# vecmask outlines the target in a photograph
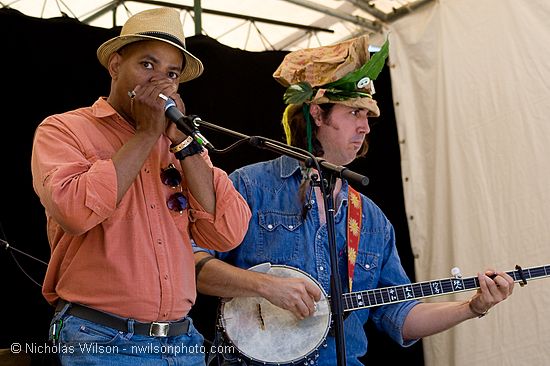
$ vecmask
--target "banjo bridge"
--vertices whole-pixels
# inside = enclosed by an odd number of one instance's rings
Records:
[[[263,318],[261,304],[259,303],[257,304],[258,316],[258,320],[260,324],[260,328],[263,330],[265,330],[265,323]]]

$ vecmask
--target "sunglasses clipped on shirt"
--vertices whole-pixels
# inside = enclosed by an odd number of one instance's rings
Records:
[[[179,189],[179,191],[174,193],[168,198],[166,202],[169,209],[181,213],[186,209],[187,205],[187,199],[182,192],[181,181],[182,183],[182,177],[179,171],[174,164],[170,163],[167,167],[162,169],[160,176],[162,183],[174,189]]]

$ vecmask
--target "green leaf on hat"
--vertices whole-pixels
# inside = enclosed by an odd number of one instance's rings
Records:
[[[335,89],[327,89],[324,96],[331,100],[340,101],[357,98],[366,98],[364,97],[372,98],[372,95],[368,93],[354,90],[351,91]]]
[[[285,104],[301,104],[308,100],[310,100],[313,94],[313,90],[310,84],[306,82],[299,82],[288,87],[283,96]]]
[[[357,89],[357,82],[367,76],[370,80],[375,80],[383,68],[385,61],[389,54],[389,40],[387,39],[379,51],[375,53],[371,59],[360,68],[354,71],[349,73],[340,79],[327,84],[320,88],[345,90],[350,91]]]

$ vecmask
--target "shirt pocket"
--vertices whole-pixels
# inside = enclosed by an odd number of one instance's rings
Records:
[[[368,252],[359,250],[356,262],[354,274],[353,287],[354,291],[371,289],[376,287],[378,279],[377,272],[378,274],[378,267],[379,255],[376,253]]]
[[[302,219],[299,214],[293,214],[278,212],[259,212],[259,222],[260,230],[258,244],[258,255],[262,261],[268,261],[274,263],[279,263],[297,258],[300,246],[300,241],[304,239],[301,233]]]

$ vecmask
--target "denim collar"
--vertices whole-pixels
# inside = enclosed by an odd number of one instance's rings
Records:
[[[300,162],[293,158],[284,155],[279,158],[280,176],[282,179],[286,179],[294,175],[297,171],[300,172]],[[347,204],[348,182],[344,179],[342,179],[342,185],[340,193],[337,199],[337,207],[341,203],[345,205]]]
[[[300,171],[300,162],[297,160],[288,156],[285,155],[280,158],[280,177],[285,179],[290,177],[296,173],[296,171]]]

